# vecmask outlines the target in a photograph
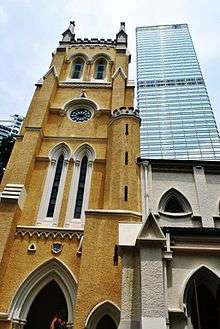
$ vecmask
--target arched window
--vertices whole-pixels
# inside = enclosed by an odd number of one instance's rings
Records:
[[[186,305],[187,315],[187,323],[189,328],[198,329],[216,329],[220,328],[220,315],[219,311],[220,305],[220,297],[219,293],[220,289],[220,280],[214,273],[204,266],[203,266],[195,272],[189,280],[184,293],[184,304]]]
[[[53,217],[55,207],[57,198],[58,191],[60,183],[60,180],[62,172],[64,160],[64,158],[63,154],[61,154],[57,162],[55,174],[53,184],[48,207],[47,213],[47,217]]]
[[[73,66],[71,78],[74,79],[80,79],[82,75],[84,64],[84,60],[81,58],[76,58],[73,63]]]
[[[105,78],[106,72],[106,67],[107,63],[105,59],[103,58],[99,59],[98,59],[95,64],[95,79],[99,80],[103,80]]]
[[[56,146],[50,151],[49,155],[50,161],[48,169],[44,188],[40,205],[38,214],[37,223],[39,225],[56,226],[58,223],[59,214],[62,202],[62,199],[65,182],[68,166],[68,162],[71,153],[69,147],[63,143]]]
[[[81,163],[80,173],[79,178],[78,189],[76,199],[76,201],[74,213],[74,218],[81,218],[82,208],[84,194],[86,177],[88,161],[88,157],[85,155],[82,160]]]
[[[159,206],[159,212],[162,213],[169,215],[178,216],[187,215],[192,213],[192,210],[190,205],[186,198],[179,192],[173,188],[172,188],[163,195],[160,201]]]
[[[85,215],[85,211],[88,207],[90,186],[92,173],[93,163],[95,157],[95,153],[92,147],[88,144],[84,144],[78,148],[75,152],[73,156],[74,162],[73,175],[71,183],[70,191],[68,200],[66,217],[65,222],[65,226],[70,226],[80,228],[84,225]]]

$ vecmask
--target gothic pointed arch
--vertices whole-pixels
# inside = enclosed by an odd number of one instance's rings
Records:
[[[50,160],[48,168],[43,192],[42,197],[39,208],[37,219],[37,225],[57,226],[62,200],[65,183],[69,160],[71,155],[71,151],[69,147],[66,143],[59,143],[52,148],[49,152],[48,156]]]
[[[63,142],[54,146],[49,152],[49,156],[50,160],[55,160],[57,159],[59,155],[63,154],[65,160],[69,160],[71,155],[71,150],[69,146],[64,142]]]
[[[189,202],[183,194],[174,188],[171,188],[163,194],[160,200],[159,205],[159,212],[163,214],[166,214],[172,216],[176,216],[180,215],[180,216],[184,215],[188,215],[192,213],[192,209]]]
[[[77,228],[82,228],[84,224],[85,218],[85,211],[88,207],[89,200],[89,196],[91,181],[93,165],[96,155],[95,151],[92,146],[87,143],[84,143],[77,148],[73,154],[74,165],[70,191],[68,200],[66,217],[65,222],[65,226],[73,226]]]
[[[86,63],[90,60],[87,54],[86,53],[78,52],[80,53],[76,53],[70,56],[69,60],[72,61],[73,61],[77,58],[82,58],[85,62]]]
[[[91,69],[92,74],[91,75],[91,79],[95,81],[106,81],[110,79],[110,74],[112,67],[113,62],[110,56],[104,53],[97,53],[97,54],[93,56],[91,61],[92,65],[92,71]]]
[[[87,329],[98,329],[103,323],[103,326],[107,328],[108,327],[112,329],[117,329],[120,321],[120,310],[117,305],[112,302],[108,300],[106,300],[96,305],[91,311],[88,316],[86,320],[85,327]]]
[[[9,315],[9,319],[15,324],[25,324],[27,320],[28,314],[31,306],[36,297],[44,287],[46,287],[49,283],[54,282],[58,285],[64,295],[67,307],[67,319],[69,327],[73,324],[74,316],[74,307],[76,298],[77,284],[77,280],[68,268],[63,263],[56,259],[52,259],[38,266],[23,282],[18,289],[12,301],[10,308]]]
[[[220,324],[220,317],[219,313],[220,303],[220,277],[212,270],[206,266],[202,265],[194,271],[191,275],[187,280],[185,284],[183,295],[183,305],[185,305],[188,325],[194,329],[200,328],[203,329],[207,329],[211,328],[215,329],[219,328]]]
[[[98,53],[94,55],[91,60],[93,62],[95,62],[97,59],[102,58],[109,62],[112,62],[112,59],[108,54],[104,53]]]

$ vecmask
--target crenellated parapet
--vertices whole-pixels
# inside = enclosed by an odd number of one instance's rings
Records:
[[[112,117],[114,118],[124,116],[124,115],[129,116],[134,116],[138,118],[140,120],[139,110],[134,108],[135,107],[121,107],[117,109],[115,109],[112,113]]]
[[[87,38],[81,39],[83,38],[75,38],[75,22],[71,20],[69,27],[62,35],[63,37],[61,42],[60,40],[60,45],[70,44],[73,45],[109,45],[107,46],[113,45],[117,47],[123,47],[123,46],[127,47],[127,34],[125,30],[125,23],[123,22],[120,23],[120,27],[119,31],[116,35],[116,39],[108,39],[100,38],[102,39],[96,38],[90,38],[92,39]]]

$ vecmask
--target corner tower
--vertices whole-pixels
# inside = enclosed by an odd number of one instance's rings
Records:
[[[121,287],[120,289],[121,264],[117,264],[117,255],[115,247],[118,243],[118,221],[141,221],[139,169],[136,160],[139,155],[139,114],[133,107],[134,84],[128,80],[128,69],[130,57],[127,47],[127,36],[123,22],[115,39],[80,39],[75,37],[75,23],[70,21],[70,26],[63,34],[63,38],[53,55],[51,64],[46,74],[39,80],[19,137],[16,142],[1,185],[0,222],[0,273],[1,277],[0,294],[0,327],[6,329],[33,329],[35,325],[48,328],[56,312],[61,313],[69,328],[77,329],[106,327],[117,328],[120,317]]]

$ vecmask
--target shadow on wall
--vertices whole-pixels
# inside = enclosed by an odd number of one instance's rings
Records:
[[[1,183],[5,170],[6,167],[9,159],[15,142],[15,138],[10,136],[10,137],[5,138],[1,141],[0,142],[0,183]]]

